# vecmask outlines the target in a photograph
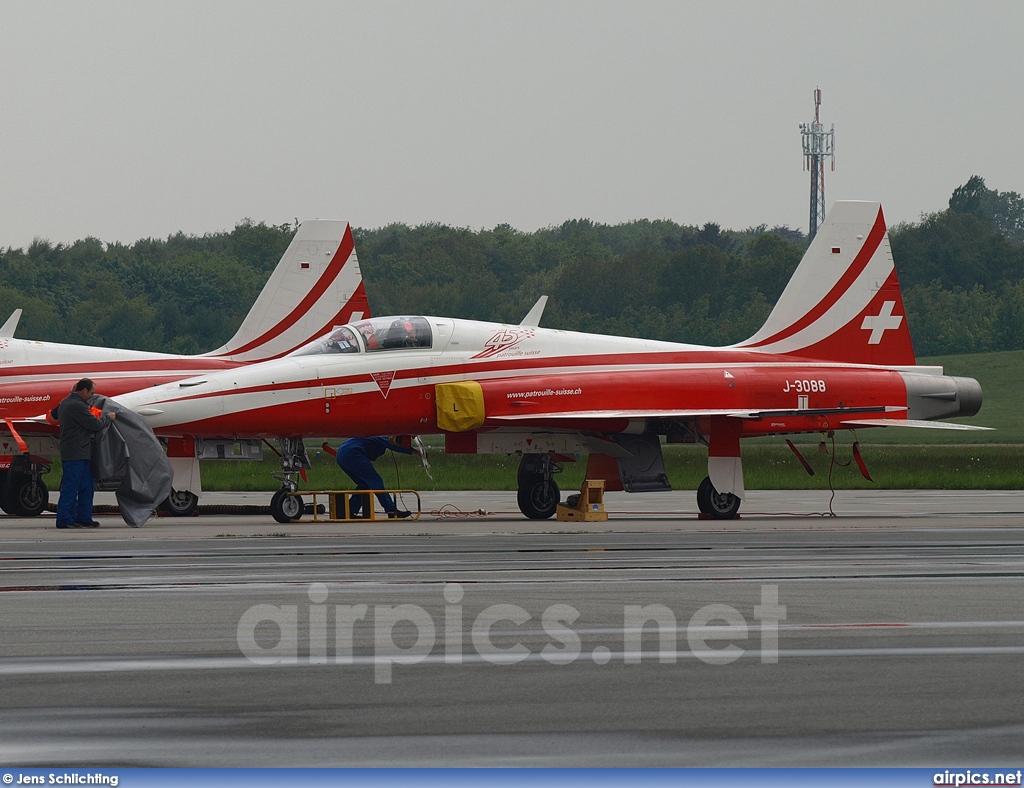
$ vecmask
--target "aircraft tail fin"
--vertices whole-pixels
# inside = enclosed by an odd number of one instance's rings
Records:
[[[760,330],[747,340],[734,346],[827,361],[903,366],[915,365],[915,355],[881,205],[876,202],[842,201],[834,204],[767,320]]]
[[[233,338],[222,347],[205,355],[231,358],[251,362],[280,357],[330,331],[333,327],[371,316],[355,249],[351,228],[347,222],[315,220],[302,223],[262,291]]]

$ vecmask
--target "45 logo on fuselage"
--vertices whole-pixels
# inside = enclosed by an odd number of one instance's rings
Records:
[[[484,349],[470,358],[489,358],[508,350],[523,341],[535,336],[536,331],[532,329],[509,326],[497,332],[484,342]]]

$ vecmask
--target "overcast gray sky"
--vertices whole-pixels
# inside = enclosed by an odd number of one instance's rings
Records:
[[[503,223],[528,231],[580,217],[611,224],[646,217],[740,229],[762,223],[807,228],[809,177],[803,170],[798,123],[812,121],[814,87],[823,90],[822,120],[836,126],[836,170],[826,175],[827,199],[881,200],[890,224],[944,208],[952,190],[976,173],[999,191],[1024,191],[1024,152],[1018,150],[1024,128],[1024,6],[1023,2],[869,2],[577,1],[517,2],[116,1],[66,2],[0,0],[0,247],[25,247],[36,236],[63,243],[91,235],[107,242],[228,230],[245,217],[274,224],[310,218],[341,218],[361,227],[435,221],[477,229]]]

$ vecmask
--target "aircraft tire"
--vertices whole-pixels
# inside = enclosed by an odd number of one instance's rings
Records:
[[[0,471],[0,510],[8,514],[14,514],[13,507],[10,502],[7,486],[7,481],[10,473],[6,471]]]
[[[709,477],[705,477],[699,486],[697,492],[697,501],[699,510],[715,519],[734,519],[737,515],[742,501],[732,493],[719,494],[713,485]]]
[[[301,497],[296,495],[290,495],[288,488],[282,487],[273,495],[270,506],[271,514],[278,523],[289,523],[298,520],[304,512],[304,505]]]
[[[517,494],[517,502],[522,513],[529,519],[547,519],[555,514],[560,498],[560,490],[554,481],[545,482],[542,478],[537,478],[520,487]]]
[[[160,504],[158,508],[165,513],[178,517],[191,516],[195,513],[198,507],[198,496],[190,491],[180,491],[172,489],[170,495]]]
[[[6,501],[12,514],[22,517],[36,517],[47,508],[49,492],[47,487],[41,479],[35,480],[29,476],[20,476],[9,477]]]

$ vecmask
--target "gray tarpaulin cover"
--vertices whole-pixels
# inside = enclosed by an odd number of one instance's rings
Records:
[[[170,495],[173,476],[171,465],[160,443],[143,417],[98,394],[90,400],[90,404],[107,412],[117,412],[117,418],[102,430],[95,438],[92,459],[92,468],[97,484],[97,489],[115,491],[122,517],[129,526],[140,527],[150,518],[155,508]]]

